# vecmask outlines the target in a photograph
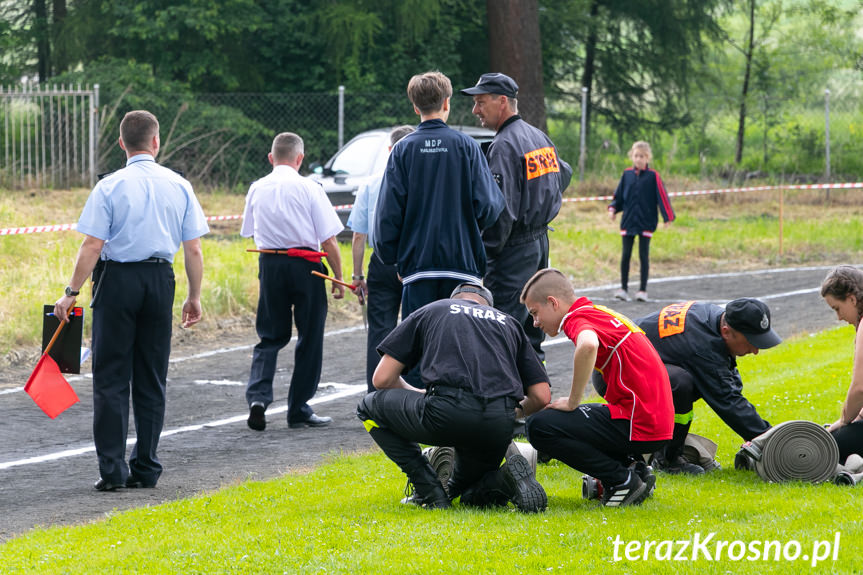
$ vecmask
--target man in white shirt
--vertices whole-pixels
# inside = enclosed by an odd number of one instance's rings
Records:
[[[254,348],[250,377],[245,391],[250,413],[247,423],[252,430],[263,431],[266,427],[265,409],[273,400],[273,381],[279,351],[291,340],[292,320],[296,322],[298,334],[294,366],[288,396],[287,422],[290,428],[327,426],[332,418],[316,416],[307,402],[316,394],[321,374],[324,330],[328,304],[324,280],[310,273],[316,271],[326,274],[327,270],[321,259],[326,256],[335,278],[342,278],[341,260],[336,235],[344,229],[322,187],[297,173],[304,157],[304,143],[297,134],[281,133],[275,137],[268,158],[273,167],[272,173],[253,183],[247,195],[241,234],[245,237],[253,237],[258,249],[292,253],[261,253],[259,259],[259,276],[260,290],[255,328],[261,341]],[[344,298],[344,287],[334,283],[331,290],[335,299]]]

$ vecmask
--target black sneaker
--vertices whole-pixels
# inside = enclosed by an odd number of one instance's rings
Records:
[[[536,479],[532,467],[525,457],[519,454],[509,456],[500,471],[503,480],[506,484],[507,492],[511,500],[520,511],[527,512],[541,512],[547,507],[547,496],[542,486]]]
[[[646,484],[633,470],[629,470],[629,476],[627,480],[621,484],[614,486],[605,488],[602,496],[601,503],[605,506],[618,507],[641,504],[648,495],[648,489]]]
[[[655,470],[670,474],[681,474],[700,475],[705,473],[704,468],[696,464],[690,462],[681,455],[673,458],[670,461],[665,459],[665,457],[659,454],[654,454],[650,463]]]
[[[249,416],[247,422],[248,427],[252,429],[252,430],[261,431],[265,430],[266,426],[266,421],[265,412],[266,408],[263,403],[257,402],[251,403]]]

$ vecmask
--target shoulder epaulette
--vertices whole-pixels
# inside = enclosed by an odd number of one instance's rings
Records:
[[[162,165],[164,167],[172,171],[185,178],[185,175],[183,171],[166,166]]]

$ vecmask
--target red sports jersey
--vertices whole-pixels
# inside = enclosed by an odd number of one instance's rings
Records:
[[[670,385],[666,368],[654,348],[641,329],[625,316],[603,306],[594,304],[588,298],[582,297],[577,299],[561,322],[562,329],[569,339],[576,342],[580,331],[594,330],[599,340],[595,369],[601,372],[607,385],[605,397],[612,418],[630,420],[630,441],[654,441],[670,439],[673,431],[674,410]]]

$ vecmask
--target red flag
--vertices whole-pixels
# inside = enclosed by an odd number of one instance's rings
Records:
[[[24,390],[32,397],[35,402],[52,420],[72,405],[79,401],[79,398],[63,376],[56,362],[46,353],[42,355],[26,384]]]

